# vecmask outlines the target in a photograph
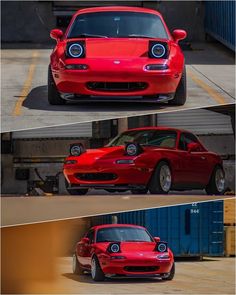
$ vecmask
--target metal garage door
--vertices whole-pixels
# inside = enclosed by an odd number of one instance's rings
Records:
[[[213,134],[232,134],[233,132],[231,122],[231,118],[230,116],[211,111],[202,109],[196,110],[190,110],[182,112],[173,112],[162,114],[157,114],[157,126],[166,126],[180,128],[188,130],[193,132],[198,135]]]
[[[74,14],[77,10],[88,7],[105,6],[125,5],[126,6],[135,6],[139,7],[143,6],[143,5],[142,1],[121,1],[118,0],[114,1],[53,1],[53,11],[54,15],[59,16],[66,16]]]
[[[13,139],[27,139],[34,138],[32,139],[41,138],[71,138],[92,137],[92,122],[88,122],[90,123],[85,123],[69,125],[58,126],[56,127],[42,128],[29,130],[13,132],[12,135]]]

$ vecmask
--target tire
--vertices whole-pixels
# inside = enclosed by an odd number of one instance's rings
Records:
[[[84,271],[81,266],[80,263],[79,263],[75,253],[73,255],[72,270],[74,274],[78,274],[80,275],[84,273]]]
[[[214,169],[213,171],[209,182],[205,189],[207,194],[210,195],[221,195],[224,193],[225,189],[225,174],[223,168],[219,165],[217,165]],[[217,179],[219,176],[220,175],[222,177],[220,183],[217,184]]]
[[[105,276],[101,268],[98,260],[96,256],[94,256],[92,257],[91,266],[91,275],[93,280],[96,281],[103,281],[105,280]]]
[[[184,65],[184,68],[181,79],[176,90],[174,98],[168,102],[169,104],[174,105],[181,106],[185,104],[187,95],[186,77],[186,68]]]
[[[173,279],[175,275],[175,263],[173,263],[170,273],[169,272],[168,276],[163,277],[162,279],[165,280],[173,280]]]
[[[136,189],[132,189],[131,192],[133,194],[141,195],[144,194],[142,195],[147,194],[148,190],[149,189],[139,189],[141,190]]]
[[[88,189],[69,189],[68,187],[69,185],[66,179],[65,180],[65,185],[67,192],[71,195],[86,195],[88,191]]]
[[[169,192],[172,183],[171,170],[167,162],[163,161],[160,161],[156,167],[151,177],[151,179],[149,183],[148,188],[151,194],[166,194]],[[166,176],[165,174],[166,171]],[[166,177],[166,182],[165,180]]]
[[[56,85],[54,81],[50,65],[49,64],[48,71],[48,100],[49,104],[54,105],[61,105],[65,104],[65,100],[61,98],[61,97],[56,87]]]

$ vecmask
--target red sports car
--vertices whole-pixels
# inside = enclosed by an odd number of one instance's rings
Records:
[[[224,191],[225,178],[222,161],[219,155],[207,150],[195,135],[187,131],[172,128],[162,127],[149,127],[143,128],[131,129],[117,136],[106,146],[102,148],[86,150],[81,144],[72,144],[70,148],[70,156],[66,158],[63,169],[66,180],[67,189],[70,194],[86,194],[89,188],[104,189],[108,190],[109,192],[130,190],[134,193],[148,193],[148,189],[151,194],[165,194],[172,190],[205,189],[208,194],[222,194]]]
[[[178,42],[186,37],[186,32],[178,29],[170,33],[160,13],[154,10],[134,7],[99,7],[79,10],[73,17],[65,33],[58,29],[51,30],[50,36],[58,42],[51,55],[48,76],[48,102],[54,105],[63,104],[67,101],[101,100],[106,101],[128,101],[167,102],[177,105],[183,105],[186,100],[186,78],[184,57]]]
[[[112,277],[115,276],[158,276],[165,280],[172,280],[175,273],[175,267],[173,254],[168,247],[166,242],[161,242],[159,237],[153,238],[144,227],[135,225],[117,224],[109,224],[92,227],[83,239],[77,244],[75,252],[73,256],[73,273],[82,275],[84,271],[91,271],[92,279],[96,281],[103,281],[106,276]]]

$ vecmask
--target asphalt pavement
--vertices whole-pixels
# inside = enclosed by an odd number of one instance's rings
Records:
[[[167,112],[226,104],[235,103],[235,60],[232,52],[221,45],[204,43],[202,44],[192,44],[193,50],[184,52],[186,58],[188,99],[185,105],[180,107],[172,106],[165,104],[107,102],[99,103],[91,103],[87,102],[79,103],[71,103],[61,106],[52,106],[47,103],[47,71],[51,49],[22,49],[22,44],[20,48],[12,49],[1,49],[2,59],[2,132],[74,123],[93,121],[149,114],[161,112]]]

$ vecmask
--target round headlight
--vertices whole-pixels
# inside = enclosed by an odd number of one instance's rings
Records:
[[[166,252],[167,250],[167,245],[164,243],[159,243],[157,247],[157,250],[160,252]]]
[[[70,150],[70,154],[73,156],[79,156],[82,152],[81,146],[73,145],[75,146],[72,146]]]
[[[159,43],[154,45],[153,46],[151,50],[153,56],[157,58],[160,58],[164,56],[166,52],[166,50],[165,46]]]
[[[116,253],[118,253],[120,251],[120,247],[119,244],[112,244],[110,247],[111,252]]]
[[[84,50],[82,46],[83,45],[81,45],[77,43],[73,43],[75,44],[71,44],[68,49],[70,56],[77,58],[78,58],[82,55]]]
[[[126,148],[126,152],[129,156],[133,156],[136,155],[138,150],[137,145],[133,144],[135,143],[129,143],[131,144],[127,144]]]

